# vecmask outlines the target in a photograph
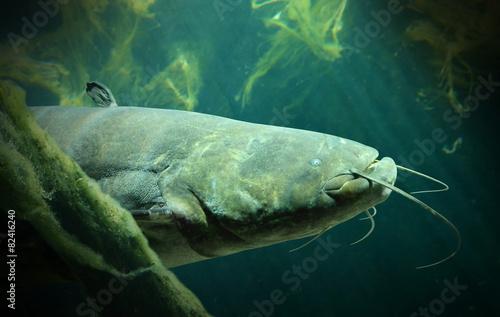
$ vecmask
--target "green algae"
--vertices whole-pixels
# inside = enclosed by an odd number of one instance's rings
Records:
[[[10,81],[1,81],[0,86],[0,151],[1,209],[5,211],[12,209],[16,211],[16,219],[28,221],[67,264],[88,296],[95,297],[98,292],[106,288],[113,278],[127,281],[126,285],[100,313],[104,316],[140,316],[156,314],[182,316],[203,316],[208,315],[195,295],[182,285],[173,274],[164,268],[158,257],[149,247],[146,239],[130,214],[113,199],[101,192],[96,182],[89,178],[73,160],[63,153],[47,133],[40,129],[25,104],[25,92],[19,87]]]

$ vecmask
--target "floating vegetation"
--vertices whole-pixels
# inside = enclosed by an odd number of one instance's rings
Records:
[[[60,96],[70,96],[67,88],[62,85],[62,78],[69,75],[69,71],[61,64],[36,60],[33,58],[21,56],[11,55],[3,53],[4,54],[0,54],[0,77],[5,78],[11,78],[23,83],[36,84],[40,85]]]
[[[463,141],[462,137],[460,137],[455,140],[450,149],[447,145],[442,148],[443,152],[446,154],[451,154],[455,153],[455,152],[461,145]]]
[[[197,97],[201,84],[198,60],[196,54],[190,51],[186,50],[182,53],[178,53],[176,58],[165,69],[154,76],[144,88],[148,91],[161,91],[163,94],[153,94],[154,99],[150,100],[153,104],[169,104],[175,108],[182,108],[190,111],[194,110],[198,103]]]
[[[252,0],[252,7],[264,16],[263,20],[266,27],[276,29],[276,32],[269,37],[270,48],[259,58],[254,68],[236,99],[241,100],[243,108],[250,101],[252,90],[257,80],[267,74],[270,69],[278,65],[289,73],[289,78],[297,75],[297,70],[303,64],[308,53],[312,52],[317,59],[332,62],[340,58],[343,48],[339,41],[338,34],[342,28],[342,17],[346,4],[346,0],[267,0],[263,1]]]
[[[96,80],[104,83],[115,93],[119,105],[145,106],[193,110],[198,103],[197,99],[201,82],[198,57],[202,55],[200,45],[180,45],[174,34],[167,33],[171,26],[164,26],[156,33],[164,37],[161,42],[154,38],[150,31],[159,27],[151,8],[156,0],[117,0],[101,1],[93,0],[73,2],[59,7],[62,20],[54,32],[41,32],[26,42],[18,42],[16,55],[12,55],[12,48],[6,43],[0,47],[0,77],[14,80],[20,84],[28,84],[42,87],[59,96],[59,104],[66,106],[90,106],[91,102],[85,96],[85,82]]]
[[[149,12],[149,8],[157,1],[155,0],[122,0],[127,4],[132,7],[133,11],[137,14],[144,17],[151,18],[154,16],[154,13]]]
[[[467,101],[466,96],[470,95],[475,74],[481,70],[471,66],[478,63],[478,59],[493,60],[500,52],[500,46],[497,39],[500,29],[500,2],[493,0],[462,0],[458,1],[452,0],[416,0],[409,7],[422,14],[422,18],[412,23],[406,30],[407,36],[413,41],[424,41],[430,45],[435,53],[432,62],[439,70],[437,74],[437,85],[440,90],[439,96],[445,97],[454,110],[461,116],[470,110]],[[458,93],[461,89],[467,92],[461,99]],[[476,54],[484,50],[491,56],[485,56],[484,53]],[[427,104],[423,104],[427,108],[432,108]],[[438,99],[434,97],[431,101]],[[465,99],[464,103],[459,101]]]

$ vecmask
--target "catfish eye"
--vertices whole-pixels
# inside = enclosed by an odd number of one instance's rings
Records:
[[[313,167],[317,167],[321,166],[322,162],[320,159],[312,159],[310,162],[310,163]]]

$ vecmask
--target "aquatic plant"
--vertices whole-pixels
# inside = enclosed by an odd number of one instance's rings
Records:
[[[141,16],[150,18],[154,16],[154,14],[149,11],[150,7],[157,1],[155,0],[122,0],[126,3],[130,6],[131,6],[135,13]]]
[[[319,0],[315,1],[305,0],[252,0],[252,8],[256,10],[269,9],[262,13],[265,17],[263,20],[266,28],[278,28],[269,38],[270,47],[258,60],[250,75],[245,82],[241,92],[236,99],[241,100],[243,108],[250,101],[252,90],[257,80],[267,74],[269,70],[279,64],[289,72],[290,76],[296,75],[296,71],[308,52],[312,52],[318,59],[332,62],[340,58],[343,48],[339,41],[338,34],[342,28],[342,17],[346,4],[346,0]]]
[[[195,295],[179,282],[173,273],[165,269],[157,255],[149,246],[147,240],[129,212],[121,207],[117,201],[102,193],[97,183],[88,177],[72,159],[61,151],[53,139],[36,124],[32,114],[25,105],[25,92],[12,82],[0,81],[0,211],[14,210],[14,214],[9,213],[17,225],[22,220],[28,221],[69,267],[89,298],[94,298],[100,291],[108,289],[113,278],[122,281],[121,289],[100,312],[102,316],[142,316],[146,315],[209,316]],[[78,314],[89,314],[94,311],[88,305],[86,310],[77,307]],[[16,238],[18,247],[21,241]]]
[[[198,103],[197,95],[198,95],[201,85],[200,71],[198,63],[198,59],[194,51],[186,49],[181,51],[177,50],[172,62],[161,71],[154,75],[144,88],[148,91],[161,91],[162,93],[157,93],[147,102],[156,105],[168,104],[174,108],[179,108],[191,111],[195,109]]]
[[[415,21],[406,29],[406,34],[413,42],[424,41],[433,49],[435,54],[431,61],[439,70],[437,74],[437,86],[441,89],[440,96],[444,96],[452,107],[460,116],[469,111],[469,106],[466,99],[461,103],[458,91],[462,88],[467,89],[467,97],[471,92],[474,74],[477,70],[472,65],[478,58],[483,59],[484,53],[477,54],[483,49],[493,55],[485,58],[492,60],[500,51],[500,46],[497,39],[500,28],[500,4],[494,0],[463,0],[459,1],[445,0],[416,0],[409,7],[422,14],[422,18]]]
[[[15,79],[20,82],[39,85],[53,92],[59,96],[66,96],[69,94],[67,87],[62,85],[62,78],[69,75],[69,71],[61,64],[37,60],[33,58],[25,56],[19,56],[7,54],[3,51],[0,55],[0,77],[5,78]]]
[[[14,80],[21,84],[29,84],[44,87],[59,96],[61,105],[70,106],[92,105],[84,94],[85,83],[94,80],[104,82],[116,94],[118,104],[127,105],[165,107],[192,110],[196,107],[198,93],[201,86],[198,58],[200,51],[196,45],[191,45],[185,52],[168,31],[169,27],[162,28],[158,33],[164,36],[167,43],[154,41],[150,33],[150,29],[160,29],[151,8],[156,0],[117,0],[101,1],[93,0],[81,2],[72,2],[66,5],[60,5],[61,22],[55,31],[49,32],[43,30],[26,44],[18,46],[19,52],[15,55],[11,54],[12,48],[5,43],[0,50],[0,56],[4,57],[0,63],[0,77]],[[143,53],[146,47],[152,47],[154,56]],[[165,94],[165,89],[174,92]],[[151,75],[151,69],[156,70]],[[151,65],[152,60],[157,63]]]

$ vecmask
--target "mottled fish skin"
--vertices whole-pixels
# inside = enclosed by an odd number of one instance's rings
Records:
[[[103,191],[118,200],[123,207],[131,211],[154,249],[168,268],[295,239],[316,235],[328,227],[333,227],[386,200],[391,191],[380,185],[355,176],[344,177],[354,171],[363,171],[375,178],[394,184],[397,172],[394,162],[388,157],[375,162],[379,151],[362,144],[339,137],[315,132],[243,122],[205,114],[183,111],[134,107],[32,107],[37,123],[51,135],[63,151],[72,157],[88,175],[97,181]]]
[[[110,89],[101,83],[96,81],[92,81],[87,83],[86,91],[88,96],[98,105],[102,107],[116,107],[118,106]]]

